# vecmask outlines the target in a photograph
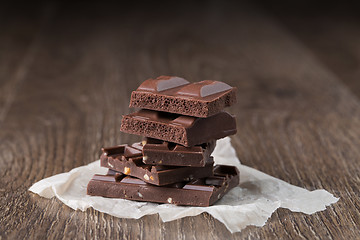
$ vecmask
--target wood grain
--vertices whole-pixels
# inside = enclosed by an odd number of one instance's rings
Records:
[[[49,4],[39,4],[11,15],[17,8],[11,5],[2,10],[1,18],[8,20],[0,23],[4,28],[0,35],[0,74],[1,98],[0,145],[0,237],[6,239],[73,239],[77,238],[108,239],[282,239],[287,238],[356,239],[360,233],[359,165],[360,147],[360,101],[341,81],[330,65],[319,58],[276,18],[258,6],[244,3],[236,5],[217,2],[194,5],[185,3],[173,5],[165,3],[155,7],[150,4],[133,5],[97,4],[82,4],[53,2]],[[239,131],[232,141],[243,164],[253,167],[295,185],[311,190],[323,188],[340,198],[339,202],[316,214],[307,215],[283,209],[277,210],[262,229],[251,226],[239,233],[232,234],[219,222],[206,213],[163,224],[157,215],[144,217],[139,220],[117,218],[89,209],[85,212],[71,210],[56,199],[45,199],[26,191],[34,182],[88,163],[98,158],[102,146],[130,142],[140,138],[119,132],[121,115],[129,112],[128,105],[130,93],[145,79],[164,74],[178,75],[193,81],[204,79],[223,80],[238,88],[238,104],[228,109],[237,116]],[[32,12],[28,18],[24,17],[23,12]]]
[[[305,47],[310,49],[313,55],[317,58],[331,71],[340,79],[344,82],[353,93],[360,97],[360,80],[359,82],[360,73],[359,69],[360,63],[360,30],[359,26],[360,22],[359,14],[360,8],[358,5],[350,4],[337,4],[333,2],[325,5],[319,2],[313,3],[311,8],[306,4],[300,2],[295,5],[283,1],[279,5],[262,4],[267,11],[277,18],[286,29],[305,45]]]

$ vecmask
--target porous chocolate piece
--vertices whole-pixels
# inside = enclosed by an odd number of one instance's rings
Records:
[[[173,76],[161,76],[155,79],[149,79],[143,82],[136,91],[133,91],[131,95],[130,107],[136,107],[146,109],[155,110],[185,115],[205,118],[218,113],[226,107],[230,106],[236,102],[236,88],[232,87],[225,83],[217,81],[208,80],[200,81],[202,82],[191,83],[186,80],[185,79]]]
[[[119,172],[142,179],[145,182],[160,186],[183,181],[188,181],[195,178],[202,178],[210,176],[213,174],[213,160],[212,156],[204,167],[182,167],[160,166],[148,165],[143,163],[143,156],[141,150],[141,143],[137,143],[130,146],[128,145],[121,145],[102,149],[103,153],[100,158],[101,167],[106,167]]]
[[[161,203],[167,203],[179,205],[199,206],[203,207],[212,205],[221,198],[231,189],[235,187],[239,184],[239,173],[236,167],[222,165],[214,166],[214,176],[206,178],[193,180],[189,182],[184,182],[160,187],[148,184],[141,180],[136,178],[124,175],[118,175],[116,178],[111,172],[106,175],[94,175],[87,187],[87,195],[100,196],[111,198],[121,198],[131,200],[143,201]]]
[[[140,110],[140,111],[123,116],[121,126],[121,131],[133,134],[135,134],[180,144],[189,147],[225,137],[236,133],[236,122],[235,117],[226,112],[221,112],[207,118],[200,118],[170,113],[153,111],[151,110]]]
[[[206,143],[192,147],[185,147],[181,145],[173,143],[155,139],[150,138],[146,138],[144,141],[145,145],[143,147],[143,162],[146,164],[158,165],[175,166],[181,166],[202,167],[211,160],[210,156],[214,149],[216,144],[216,140],[213,140],[208,143]]]

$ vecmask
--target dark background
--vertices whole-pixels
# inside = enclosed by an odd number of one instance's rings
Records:
[[[360,153],[360,32],[359,7],[353,2],[346,2],[274,1],[248,1],[244,2],[222,1],[133,2],[129,3],[111,2],[34,1],[26,2],[0,2],[0,238],[8,239],[75,238],[109,238],[132,239],[140,238],[193,239],[287,239],[291,238],[354,239],[360,235],[359,157]],[[206,213],[163,224],[157,215],[144,217],[139,220],[115,218],[90,209],[85,212],[71,210],[56,199],[44,199],[26,191],[32,184],[46,177],[65,172],[98,159],[101,147],[136,141],[139,137],[119,132],[121,116],[131,111],[128,107],[130,93],[145,79],[161,75],[177,75],[192,81],[211,79],[223,81],[238,88],[238,103],[227,110],[237,116],[238,133],[232,137],[232,142],[242,163],[290,183],[310,190],[325,189],[340,198],[339,202],[316,214],[306,215],[279,208],[262,228],[251,226],[232,236],[222,224]]]

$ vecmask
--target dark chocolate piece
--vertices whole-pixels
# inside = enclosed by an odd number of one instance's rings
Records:
[[[149,110],[140,110],[140,111],[123,116],[121,126],[121,131],[133,134],[142,135],[148,137],[159,139],[170,142],[178,143],[187,147],[197,145],[228,136],[236,133],[236,122],[235,117],[226,112],[221,112],[207,118],[200,118],[180,115],[171,113],[160,112]]]
[[[143,156],[141,150],[141,143],[137,143],[130,146],[128,145],[121,145],[109,148],[102,148],[103,153],[100,158],[100,163],[102,167],[106,167],[119,172],[142,179],[144,181],[156,185],[161,186],[183,181],[188,181],[195,178],[202,178],[210,176],[213,174],[213,159],[211,156],[208,163],[203,167],[182,167],[160,166],[147,165],[143,163]]]
[[[180,166],[203,167],[211,159],[210,156],[214,149],[216,144],[216,140],[213,140],[208,143],[206,143],[192,147],[185,147],[181,145],[156,139],[148,138],[144,141],[145,145],[143,147],[143,162],[146,164],[158,165],[175,166]]]
[[[214,176],[202,179],[198,179],[185,183],[178,183],[171,185],[161,187],[148,184],[139,179],[123,175],[120,179],[115,177],[110,172],[110,175],[94,175],[87,187],[87,195],[100,196],[111,198],[120,198],[132,200],[162,203],[168,203],[178,205],[182,205],[199,206],[203,207],[212,205],[221,198],[231,189],[235,187],[239,184],[239,173],[236,167],[222,165],[214,166]]]
[[[233,105],[236,101],[236,88],[232,87],[225,83],[217,81],[207,80],[195,83],[191,83],[186,80],[185,79],[173,76],[161,76],[155,79],[149,79],[143,82],[136,91],[133,91],[131,95],[130,107],[136,107],[146,109],[175,113],[185,115],[205,118],[218,113],[226,107]]]

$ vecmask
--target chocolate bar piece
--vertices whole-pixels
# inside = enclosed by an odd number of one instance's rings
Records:
[[[161,76],[155,79],[149,79],[145,81],[139,86],[137,90],[131,93],[130,107],[136,107],[146,109],[175,113],[185,115],[205,118],[220,112],[224,107],[230,106],[236,102],[236,88],[232,87],[225,83],[217,81],[207,80],[195,83],[191,83],[185,79],[173,76]]]
[[[165,141],[177,143],[188,147],[208,142],[212,140],[219,139],[236,133],[236,122],[235,117],[226,112],[221,112],[207,118],[200,118],[175,114],[172,113],[160,112],[149,110],[140,110],[140,111],[123,116],[121,126],[121,131],[125,132],[163,140]]]
[[[213,140],[208,143],[206,143],[192,147],[185,147],[181,145],[173,143],[155,139],[150,138],[146,138],[143,144],[144,144],[142,151],[143,153],[143,162],[146,164],[158,165],[175,166],[183,166],[200,167],[204,167],[207,162],[211,160],[210,156],[214,149],[216,144],[216,140]]]
[[[87,187],[87,195],[100,196],[111,198],[121,198],[131,200],[143,201],[161,203],[167,203],[179,205],[202,206],[200,207],[210,206],[225,195],[229,190],[235,187],[239,184],[239,173],[236,167],[223,165],[214,166],[214,176],[193,180],[189,182],[177,183],[170,185],[161,187],[148,184],[139,179],[124,175],[119,175],[115,176],[110,172],[106,175],[94,175]]]
[[[208,163],[203,167],[182,167],[160,166],[148,165],[143,163],[143,157],[141,149],[142,148],[141,143],[136,143],[130,146],[128,145],[121,145],[102,149],[103,153],[100,158],[100,163],[102,167],[106,167],[119,172],[142,179],[145,182],[160,186],[183,181],[188,181],[195,178],[202,178],[210,176],[213,174],[213,159],[211,156]]]

